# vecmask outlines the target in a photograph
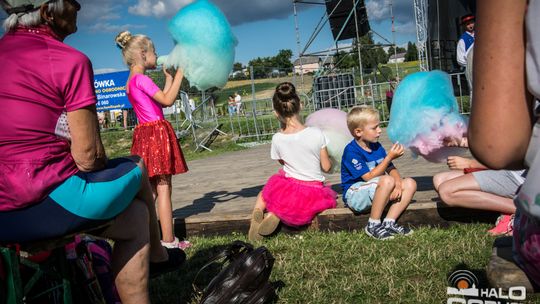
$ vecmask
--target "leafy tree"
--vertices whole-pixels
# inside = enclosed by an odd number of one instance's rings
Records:
[[[283,50],[280,50],[276,56],[270,57],[258,57],[249,61],[248,66],[253,66],[255,78],[264,78],[269,76],[276,68],[283,71],[291,72],[293,65],[291,59],[293,54],[291,50],[287,49]]]
[[[352,53],[341,51],[334,56],[334,60],[336,67],[346,69],[352,68],[357,66],[357,57],[355,59],[354,56],[355,55],[357,56],[356,53]]]
[[[234,63],[233,67],[233,71],[241,71],[243,70],[243,66],[242,63],[238,62],[237,62],[235,63]]]
[[[288,72],[292,71],[293,64],[291,61],[291,59],[293,55],[292,51],[289,49],[281,49],[276,56],[272,57],[271,62],[272,60],[273,66],[273,67],[277,68],[281,70],[284,70]]]
[[[266,67],[267,67],[271,66],[270,61],[270,57],[266,57],[260,58],[262,57],[258,57],[255,59],[253,59],[249,61],[248,66],[252,66],[253,68],[253,77],[256,78],[265,78],[267,75]]]
[[[416,46],[417,45],[409,41],[407,47],[407,49],[405,57],[405,61],[414,61],[418,60],[418,51]]]

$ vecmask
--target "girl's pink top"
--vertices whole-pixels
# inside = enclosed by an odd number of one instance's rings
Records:
[[[129,100],[133,107],[140,124],[154,121],[164,119],[164,117],[161,104],[160,104],[152,98],[161,89],[149,77],[143,74],[134,74],[128,82],[128,89],[129,93],[127,95]]]

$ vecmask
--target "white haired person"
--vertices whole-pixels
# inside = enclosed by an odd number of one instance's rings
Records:
[[[101,235],[114,240],[112,264],[116,284],[122,303],[149,303],[149,272],[160,273],[178,268],[185,259],[185,254],[178,249],[170,251],[161,245],[152,194],[145,167],[138,157],[108,160],[101,142],[96,111],[96,97],[94,92],[92,67],[88,57],[63,42],[64,38],[76,32],[77,13],[82,8],[76,0],[0,0],[0,5],[9,14],[4,23],[5,33],[0,40],[0,103],[6,114],[0,122],[0,243],[26,243],[54,238],[112,222]],[[67,123],[61,119],[67,116]]]

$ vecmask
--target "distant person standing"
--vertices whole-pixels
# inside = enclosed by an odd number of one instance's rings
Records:
[[[457,45],[457,61],[460,66],[465,67],[467,66],[467,57],[468,53],[472,50],[474,43],[475,39],[474,35],[475,17],[471,13],[461,17],[461,25],[465,28],[465,32],[461,35]]]
[[[465,74],[470,92],[470,96],[472,101],[473,76],[472,78],[473,72],[472,66],[473,56],[473,51],[475,38],[474,36],[475,16],[471,14],[467,14],[461,18],[461,24],[465,29],[458,42],[457,49],[457,61],[460,66],[465,68]]]
[[[236,111],[237,115],[240,115],[242,110],[242,99],[241,95],[237,92],[235,92],[234,95],[234,100],[236,104]]]
[[[230,95],[228,98],[228,110],[229,116],[233,116],[236,110],[235,96],[234,95]]]

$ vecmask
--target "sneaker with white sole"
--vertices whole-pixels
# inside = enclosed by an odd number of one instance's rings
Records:
[[[405,236],[413,234],[413,230],[407,227],[403,226],[400,225],[395,222],[384,222],[383,224],[385,229],[391,233],[393,235],[405,235]]]
[[[368,223],[364,229],[366,234],[376,239],[381,240],[385,240],[394,238],[394,237],[389,231],[385,229],[384,225],[381,223]]]
[[[176,236],[173,241],[174,242],[167,242],[161,241],[161,245],[166,248],[172,249],[174,248],[178,248],[184,250],[191,247],[193,245],[188,241],[186,240],[180,241]]]
[[[513,229],[513,225],[514,215],[512,214],[502,214],[497,220],[494,228],[488,230],[488,233],[493,236],[504,235],[512,235]]]

